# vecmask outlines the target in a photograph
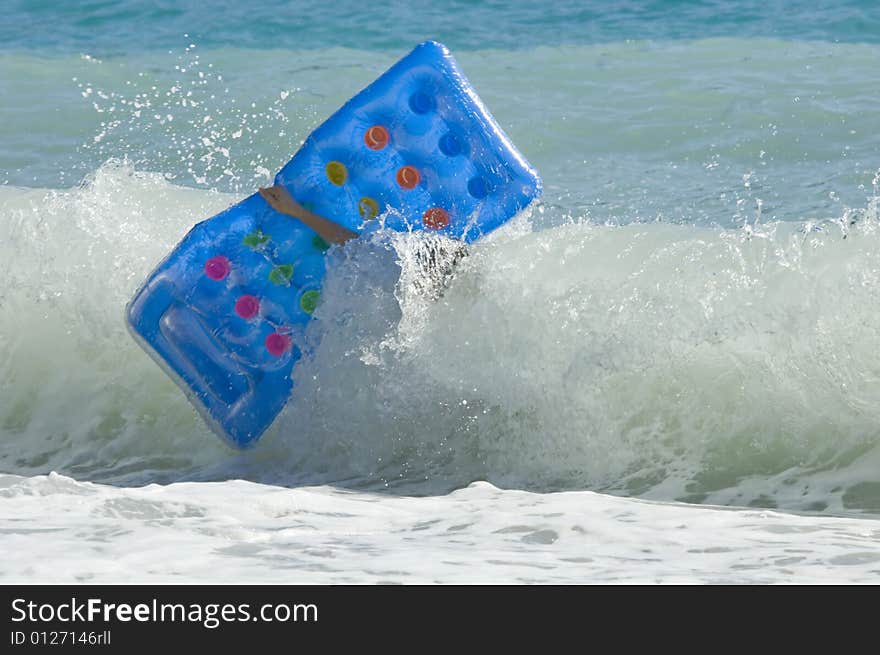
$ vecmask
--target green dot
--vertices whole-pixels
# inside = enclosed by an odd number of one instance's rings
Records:
[[[243,243],[248,246],[255,249],[258,248],[266,243],[271,239],[270,235],[263,233],[261,229],[257,229],[257,230],[247,235],[243,239]]]
[[[323,252],[329,249],[330,245],[321,237],[316,235],[312,241],[314,247],[319,250]]]
[[[288,286],[293,275],[294,267],[292,264],[284,264],[275,266],[269,274],[269,279],[273,284],[286,286]]]
[[[320,292],[316,290],[311,290],[306,292],[301,296],[300,303],[301,308],[307,313],[311,315],[314,311],[318,303],[320,296]]]

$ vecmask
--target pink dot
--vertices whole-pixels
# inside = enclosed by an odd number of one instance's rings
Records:
[[[259,299],[252,295],[243,295],[235,302],[235,311],[242,319],[249,319],[253,317],[258,313],[260,305]]]
[[[205,272],[210,279],[217,281],[223,280],[229,274],[231,267],[229,259],[222,255],[218,255],[207,260],[204,267]]]
[[[268,352],[274,356],[279,357],[285,353],[291,347],[291,340],[289,336],[275,332],[268,335],[265,340],[265,346]]]

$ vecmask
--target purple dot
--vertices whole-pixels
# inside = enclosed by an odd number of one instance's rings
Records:
[[[242,319],[249,319],[253,317],[258,313],[260,305],[259,299],[252,295],[243,295],[235,302],[235,311]]]
[[[268,335],[265,340],[265,347],[270,354],[274,356],[279,357],[285,353],[291,346],[291,340],[289,336],[275,332]]]
[[[211,258],[206,262],[204,268],[205,272],[209,278],[215,281],[219,281],[225,279],[229,274],[231,267],[229,259],[222,255],[218,255]]]
[[[424,114],[430,111],[434,108],[434,102],[432,97],[423,91],[418,91],[410,96],[409,103],[411,110],[418,114]]]
[[[477,176],[468,181],[468,191],[473,198],[482,199],[486,197],[490,191],[488,182],[484,178]]]
[[[447,133],[440,138],[439,145],[441,152],[450,157],[454,157],[462,152],[462,147],[459,141],[453,133]]]

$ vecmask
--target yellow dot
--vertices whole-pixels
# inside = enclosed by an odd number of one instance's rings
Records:
[[[329,180],[335,185],[340,186],[346,181],[348,174],[347,169],[344,164],[338,161],[330,161],[326,167],[326,173]]]
[[[375,199],[365,196],[360,199],[358,206],[358,210],[361,218],[368,221],[374,219],[378,215],[379,211],[378,203]]]

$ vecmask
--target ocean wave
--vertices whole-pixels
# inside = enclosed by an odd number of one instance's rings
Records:
[[[311,334],[318,348],[295,372],[295,394],[279,421],[251,453],[233,453],[208,431],[177,387],[126,334],[122,308],[148,272],[194,223],[237,200],[231,195],[175,186],[161,176],[109,161],[79,187],[63,190],[0,187],[0,276],[0,471],[28,476],[55,470],[82,479],[131,484],[187,479],[245,478],[278,484],[327,482],[364,487],[393,487],[410,494],[439,493],[478,480],[529,490],[588,489],[646,498],[834,512],[880,510],[880,488],[874,480],[880,453],[880,229],[877,198],[830,221],[752,223],[744,230],[665,224],[595,225],[584,216],[564,218],[543,204],[471,249],[442,298],[432,303],[412,292],[412,235],[378,233],[331,254],[334,260]]]

